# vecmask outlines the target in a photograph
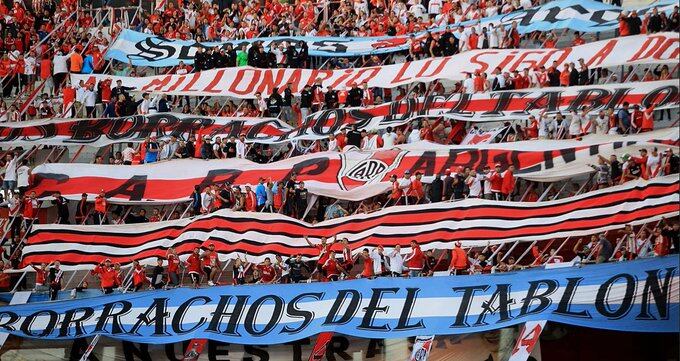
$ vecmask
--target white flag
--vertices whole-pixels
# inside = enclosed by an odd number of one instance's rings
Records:
[[[417,336],[413,345],[413,348],[411,356],[408,361],[426,361],[430,352],[435,336],[431,335],[432,336]]]

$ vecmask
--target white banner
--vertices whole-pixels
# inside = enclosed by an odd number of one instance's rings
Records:
[[[492,49],[471,51],[449,57],[433,58],[400,64],[341,70],[297,69],[261,69],[249,67],[225,68],[183,75],[165,75],[137,78],[90,74],[71,74],[71,84],[78,84],[81,80],[88,82],[111,78],[114,84],[119,79],[124,86],[131,87],[140,92],[161,93],[172,95],[228,96],[240,98],[253,98],[258,91],[267,97],[276,88],[282,89],[289,83],[294,93],[298,94],[306,84],[312,85],[317,79],[322,81],[323,90],[330,86],[335,90],[349,89],[354,84],[367,83],[369,87],[391,88],[416,82],[427,82],[438,79],[463,80],[466,73],[490,72],[498,68],[505,72],[543,66],[547,68],[554,64],[561,70],[565,62],[576,63],[582,58],[590,68],[649,63],[676,63],[679,55],[677,33],[660,33],[652,35],[641,35],[610,39],[564,49]]]
[[[664,143],[675,143],[679,138],[677,128],[628,136],[608,135],[591,135],[579,140],[540,140],[470,146],[448,146],[425,142],[404,145],[399,148],[371,152],[351,151],[343,153],[333,152],[314,153],[267,164],[259,164],[243,159],[202,160],[186,159],[132,166],[69,163],[65,164],[47,163],[38,166],[33,170],[34,182],[32,189],[39,197],[47,199],[57,190],[66,198],[79,200],[84,192],[92,199],[104,189],[110,202],[125,203],[170,203],[188,200],[195,186],[203,187],[228,182],[234,185],[256,185],[262,177],[276,181],[286,181],[296,172],[298,182],[303,180],[310,193],[346,200],[363,200],[387,191],[391,186],[389,179],[393,173],[400,177],[407,171],[424,173],[423,182],[431,182],[436,174],[443,175],[446,170],[467,167],[481,171],[484,166],[494,167],[495,163],[501,163],[504,170],[509,165],[515,165],[517,176],[538,181],[554,181],[592,172],[588,164],[596,164],[598,154],[607,157],[611,154],[637,154],[638,149],[658,146],[663,151]]]

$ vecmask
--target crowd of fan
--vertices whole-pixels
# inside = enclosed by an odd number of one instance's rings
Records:
[[[16,1],[12,13],[23,18],[24,28],[33,30],[18,47],[11,36],[4,42],[6,51],[0,66],[4,97],[32,89],[37,81],[45,82],[45,94],[24,109],[20,104],[0,102],[0,122],[73,115],[92,117],[109,117],[167,111],[179,111],[207,115],[280,115],[291,123],[294,117],[291,107],[302,117],[315,110],[353,105],[349,89],[317,89],[312,85],[298,102],[286,95],[262,94],[262,101],[248,101],[238,106],[229,100],[223,104],[202,102],[192,110],[187,97],[143,99],[134,100],[126,91],[116,94],[109,81],[98,84],[69,84],[68,73],[98,73],[107,68],[103,55],[109,44],[109,36],[99,31],[89,33],[94,21],[91,12],[75,12],[74,4],[64,3],[56,10],[53,1],[42,2],[43,13],[55,15],[43,18],[34,16]],[[431,0],[420,5],[420,1],[402,2],[330,2],[333,24],[324,24],[319,13],[321,7],[304,1],[293,4],[284,4],[274,1],[211,5],[207,2],[181,2],[176,6],[171,1],[165,10],[154,12],[140,22],[137,30],[164,36],[170,39],[185,37],[202,40],[251,38],[256,35],[269,36],[302,34],[324,36],[328,35],[353,36],[396,35],[411,33],[441,25],[453,24],[537,5],[536,1],[460,2]],[[522,38],[545,47],[554,47],[560,38],[553,32],[537,32],[520,36],[514,24],[507,29],[501,26],[448,28],[442,32],[434,31],[410,38],[409,59],[448,55],[479,48],[518,47]],[[258,42],[249,47],[244,45],[199,49],[193,66],[183,64],[166,70],[178,74],[223,67],[250,65],[260,67],[310,67],[306,44],[273,43],[268,50]],[[559,70],[556,66],[527,69],[512,74],[499,72],[472,74],[448,92],[476,92],[550,86],[591,84],[596,77],[585,65],[572,63]],[[619,29],[620,36],[667,30],[678,31],[680,17],[677,6],[670,16],[655,9],[640,20],[635,12],[622,14]],[[407,94],[406,90],[370,89],[359,104],[365,106],[399,99]],[[45,31],[62,22],[63,26],[38,48],[27,51],[28,39],[46,37]],[[134,66],[120,64],[113,67],[112,74],[122,76],[142,76]],[[393,58],[387,55],[367,57],[357,65],[368,66],[389,63]],[[435,81],[429,87],[408,92],[408,96],[445,92],[442,85]],[[667,79],[672,75],[667,70],[645,71],[642,80]],[[618,82],[616,75],[594,69],[600,82]],[[331,67],[339,69],[354,66],[348,59],[328,63]],[[570,45],[580,45],[586,42],[577,32]],[[11,35],[19,30],[9,24],[4,31]],[[638,75],[628,74],[621,81],[635,81]],[[60,103],[49,96],[63,94]],[[62,106],[76,102],[70,111]],[[284,8],[290,8],[290,13],[280,13]]]

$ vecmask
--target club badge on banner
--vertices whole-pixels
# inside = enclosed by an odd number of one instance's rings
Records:
[[[33,226],[23,251],[23,265],[47,263],[58,258],[64,268],[88,269],[106,259],[126,265],[137,259],[144,264],[154,264],[157,257],[165,257],[168,248],[173,247],[181,258],[187,257],[195,249],[214,242],[216,252],[225,260],[247,253],[249,261],[263,261],[265,257],[302,255],[307,258],[318,257],[318,250],[308,245],[303,236],[317,243],[323,238],[347,238],[353,252],[358,253],[362,248],[382,246],[388,249],[400,243],[405,253],[411,241],[417,239],[423,249],[451,249],[455,241],[462,241],[468,246],[486,246],[488,242],[495,244],[566,237],[588,236],[594,233],[620,228],[629,223],[640,224],[678,215],[680,181],[676,175],[655,178],[650,181],[638,180],[568,198],[539,202],[503,202],[479,199],[390,207],[368,214],[357,214],[312,224],[277,213],[219,211],[188,219],[140,224],[104,225],[98,227],[50,224]],[[336,244],[330,250],[342,252],[340,245]]]
[[[425,40],[427,32],[386,37],[327,37],[297,36],[257,38],[223,42],[206,42],[200,43],[190,40],[170,39],[124,29],[106,53],[106,59],[113,59],[126,63],[130,62],[136,66],[148,66],[157,67],[176,66],[181,61],[187,64],[193,64],[197,48],[217,48],[226,50],[228,45],[239,51],[244,44],[248,48],[255,42],[261,42],[267,50],[274,46],[291,44],[301,51],[304,42],[309,55],[334,57],[341,56],[359,56],[403,51],[409,48],[411,35],[420,40]],[[546,31],[558,29],[568,29],[581,32],[600,32],[618,29],[618,16],[624,9],[592,0],[577,1],[573,0],[550,1],[551,2],[532,8],[460,23],[427,29],[431,33],[443,32],[447,29],[456,29],[460,26],[490,29],[492,24],[496,26],[510,26],[515,23],[520,34],[536,31]],[[665,0],[652,5],[636,8],[641,18],[655,6],[660,12],[671,14],[676,3],[671,0]],[[633,10],[627,7],[626,11]]]
[[[294,128],[276,118],[230,117],[198,116],[174,113],[162,113],[115,118],[87,119],[53,119],[0,124],[0,144],[16,146],[33,145],[39,143],[45,145],[89,145],[99,147],[119,142],[143,142],[147,136],[156,135],[160,140],[168,139],[172,136],[186,140],[192,135],[199,139],[204,136],[215,137],[238,137],[244,133],[246,142],[265,143],[269,144],[301,140],[315,140],[324,139],[351,125],[367,130],[379,130],[403,125],[416,118],[442,116],[460,121],[478,122],[520,119],[525,119],[529,114],[545,111],[549,114],[557,112],[570,112],[587,106],[594,112],[610,108],[618,109],[624,102],[641,105],[646,108],[652,105],[659,109],[678,106],[679,92],[677,80],[664,80],[649,82],[633,83],[629,85],[617,84],[513,90],[473,94],[456,93],[446,97],[438,95],[398,101],[367,107],[343,108],[319,111],[305,118],[300,126]]]
[[[650,35],[640,35],[615,38],[562,49],[497,49],[475,50],[447,57],[434,58],[390,65],[340,70],[279,68],[275,69],[264,69],[249,67],[225,68],[180,75],[175,74],[145,77],[121,77],[96,74],[71,74],[71,84],[77,84],[112,79],[114,83],[120,80],[123,86],[130,87],[140,92],[163,93],[168,95],[209,96],[229,96],[239,98],[253,98],[259,92],[268,97],[276,87],[281,89],[289,83],[294,94],[299,94],[305,85],[312,85],[318,78],[324,90],[329,86],[335,89],[349,89],[355,84],[365,83],[370,87],[391,88],[417,82],[428,82],[438,79],[463,80],[467,73],[490,72],[496,68],[509,72],[542,66],[550,67],[554,61],[558,67],[567,62],[577,64],[579,59],[584,59],[586,65],[591,68],[650,63],[675,64],[679,55],[677,33],[666,32]]]
[[[677,257],[670,256],[624,262],[546,270],[539,269],[489,275],[402,278],[390,277],[321,283],[244,286],[222,286],[198,289],[183,288],[56,302],[35,303],[0,307],[0,329],[15,336],[59,341],[100,335],[122,341],[145,343],[172,343],[198,338],[238,344],[262,345],[281,344],[325,332],[331,332],[365,338],[401,338],[425,334],[432,335],[466,334],[504,328],[520,323],[541,320],[585,327],[632,332],[680,332],[680,307]]]

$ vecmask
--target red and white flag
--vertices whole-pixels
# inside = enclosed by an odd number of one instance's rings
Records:
[[[408,361],[426,361],[429,355],[434,339],[434,334],[429,336],[417,336],[414,343],[412,353]]]
[[[507,127],[500,127],[492,129],[487,131],[473,127],[469,131],[465,138],[462,140],[461,145],[466,145],[483,144],[492,143],[495,138],[500,134],[506,131]]]
[[[520,331],[516,344],[508,361],[526,361],[538,343],[540,335],[548,321],[542,320],[537,321],[532,321],[526,322]]]

